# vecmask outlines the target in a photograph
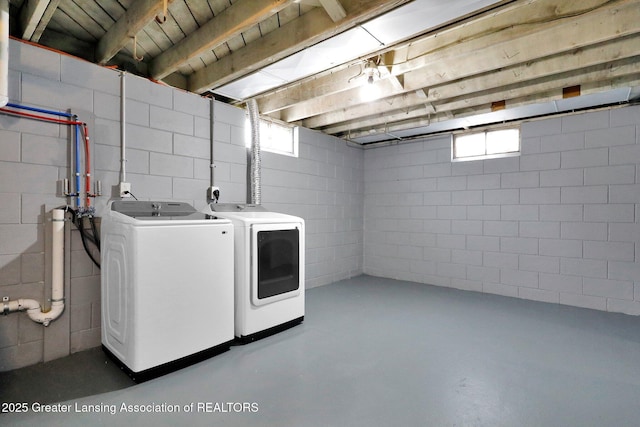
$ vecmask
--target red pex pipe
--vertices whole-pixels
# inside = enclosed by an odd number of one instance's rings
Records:
[[[54,123],[69,125],[82,125],[84,122],[66,120],[62,119],[53,118],[35,114],[17,111],[11,110],[4,108],[0,108],[0,111],[6,113],[33,119],[46,121]]]
[[[86,199],[85,203],[87,208],[89,207],[91,202],[90,199],[90,187],[91,189],[90,182],[91,182],[90,177],[90,149],[88,128],[85,122],[82,125],[84,135],[85,143],[85,189]]]
[[[86,123],[74,120],[69,120],[54,118],[36,114],[13,110],[5,108],[0,108],[0,112],[27,118],[44,121],[52,123],[67,125],[82,126],[85,142],[85,183],[86,197],[85,201],[87,209],[90,205],[90,187],[91,183],[90,178],[90,153],[89,134],[88,127]],[[79,189],[77,189],[77,190],[79,194]]]

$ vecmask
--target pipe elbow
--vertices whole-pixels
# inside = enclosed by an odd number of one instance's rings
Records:
[[[50,311],[43,312],[38,303],[37,307],[32,307],[27,309],[27,313],[30,319],[37,323],[42,323],[45,327],[49,326],[50,322],[54,321],[61,315],[64,310],[64,301],[53,301]],[[33,302],[37,304],[37,300]]]

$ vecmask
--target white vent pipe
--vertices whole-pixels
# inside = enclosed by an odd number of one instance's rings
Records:
[[[52,224],[52,284],[51,307],[49,311],[44,312],[41,307],[38,301],[31,299],[21,299],[4,302],[4,314],[17,311],[26,311],[31,320],[47,326],[61,315],[65,308],[64,299],[64,221],[65,209],[54,209],[52,212],[53,217]]]
[[[9,0],[0,0],[0,107],[5,106],[8,102],[8,71],[9,49]]]
[[[254,99],[250,99],[247,103],[247,107],[249,114],[249,118],[251,130],[251,142],[250,165],[250,182],[249,203],[258,205],[261,204],[261,166],[260,143],[260,120],[257,103]]]

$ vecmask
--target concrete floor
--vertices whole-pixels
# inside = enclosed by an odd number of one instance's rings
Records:
[[[0,424],[7,426],[115,426],[173,426],[187,423],[194,426],[391,426],[637,426],[640,419],[640,318],[363,276],[308,291],[305,323],[279,334],[244,346],[232,347],[230,351],[180,371],[134,386],[117,371],[106,372],[115,391],[94,395],[90,388],[85,396],[49,409],[70,409],[72,413],[34,413],[30,402],[28,414],[0,414]],[[99,367],[82,374],[78,363],[70,363],[56,375],[72,389],[81,377],[99,378],[106,373]],[[157,413],[126,412],[127,406],[156,404]],[[39,387],[32,377],[22,387]],[[42,371],[40,378],[49,378],[57,373]],[[169,413],[167,407],[175,405],[181,413]],[[103,357],[98,351],[85,356],[96,359]],[[3,402],[16,402],[19,396],[3,398]],[[3,389],[7,375],[17,372],[0,375]],[[186,413],[193,403],[193,413]]]

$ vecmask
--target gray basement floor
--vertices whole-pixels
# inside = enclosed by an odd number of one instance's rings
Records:
[[[31,406],[28,414],[0,414],[0,425],[58,426],[174,426],[178,425],[275,426],[638,426],[640,421],[640,318],[363,276],[308,291],[305,323],[279,334],[244,346],[233,346],[230,351],[180,371],[134,386],[96,349],[64,360],[0,375],[2,402],[75,400],[63,402],[72,414],[34,414]],[[128,413],[122,405],[159,405],[160,413]],[[181,413],[169,413],[162,405],[177,405]],[[185,413],[192,406],[213,412]],[[33,388],[33,394],[21,392]]]

